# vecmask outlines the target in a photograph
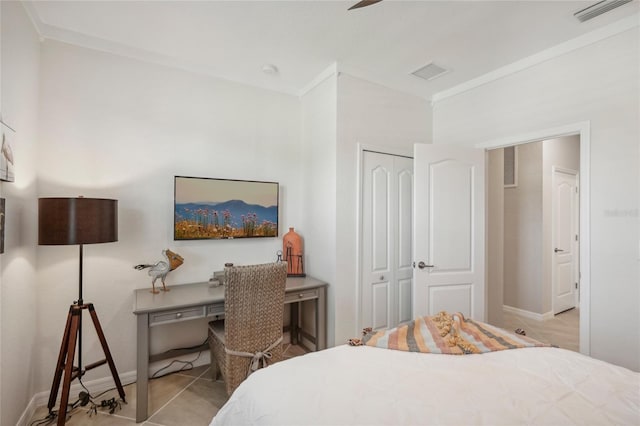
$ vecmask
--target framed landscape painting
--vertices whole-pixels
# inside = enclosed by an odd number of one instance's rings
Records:
[[[174,240],[254,238],[278,237],[279,183],[273,182],[253,181],[175,176],[174,185]]]
[[[11,146],[12,138],[15,132],[0,119],[0,127],[2,135],[2,141],[0,151],[0,181],[13,182],[15,181],[14,170],[14,163],[13,154]]]

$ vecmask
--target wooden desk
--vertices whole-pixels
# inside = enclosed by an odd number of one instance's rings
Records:
[[[137,382],[136,423],[146,421],[148,414],[148,373],[149,361],[156,361],[189,352],[181,351],[150,356],[150,328],[165,324],[182,322],[205,317],[213,320],[224,318],[224,285],[214,286],[207,282],[171,286],[171,291],[152,294],[148,288],[135,290],[133,313],[137,316]],[[303,278],[287,278],[285,293],[285,304],[292,304],[291,327],[291,339],[294,344],[300,337],[300,329],[298,325],[298,301],[315,300],[315,336],[304,335],[311,341],[315,340],[316,351],[326,348],[326,283],[308,276]],[[207,350],[207,344],[190,351]]]

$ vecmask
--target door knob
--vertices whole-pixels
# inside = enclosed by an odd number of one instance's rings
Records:
[[[381,275],[380,278],[381,281],[384,280],[384,275]]]
[[[433,265],[428,265],[424,263],[426,262],[420,261],[418,264],[418,268],[421,269],[428,268],[432,268],[435,266]]]
[[[555,248],[554,251],[556,253],[560,252],[564,252],[564,251],[563,249]]]

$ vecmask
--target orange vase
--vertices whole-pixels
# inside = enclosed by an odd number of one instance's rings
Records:
[[[289,232],[283,236],[283,260],[287,262],[287,275],[291,277],[304,277],[303,244],[301,236],[295,232],[293,227],[289,227]]]

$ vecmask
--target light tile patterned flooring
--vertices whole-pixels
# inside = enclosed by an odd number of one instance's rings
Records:
[[[538,321],[508,312],[504,312],[503,317],[503,327],[509,331],[513,332],[516,328],[521,328],[525,330],[527,336],[542,342],[552,344],[562,348],[578,352],[579,350],[579,309],[573,309],[556,315],[552,318],[544,321]]]
[[[205,365],[190,370],[172,374],[150,381],[149,392],[149,419],[139,425],[156,426],[208,426],[213,417],[226,401],[227,397],[224,382],[212,380],[209,366]],[[124,386],[127,404],[121,404],[121,409],[117,409],[113,414],[109,414],[108,409],[99,409],[97,414],[90,415],[84,407],[73,410],[66,424],[72,426],[108,426],[135,425],[136,389],[135,384]],[[39,407],[34,414],[28,424],[33,425],[55,424],[55,420],[49,423],[39,421],[47,416],[47,407]],[[284,354],[286,359],[306,353],[303,347],[291,345],[286,345]],[[117,390],[113,390],[97,398],[97,402],[114,397],[118,398]]]

